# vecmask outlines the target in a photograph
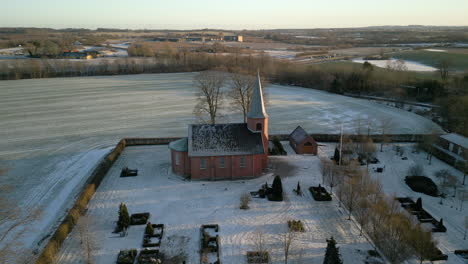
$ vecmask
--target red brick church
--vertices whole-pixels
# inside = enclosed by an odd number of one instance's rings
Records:
[[[189,176],[193,179],[203,179],[214,180],[229,179],[250,178],[260,176],[263,169],[267,168],[268,156],[268,116],[265,110],[260,77],[258,74],[256,85],[252,94],[250,109],[247,115],[247,123],[217,124],[196,124],[188,126],[188,137],[171,142],[169,146],[171,153],[172,169],[176,174]]]

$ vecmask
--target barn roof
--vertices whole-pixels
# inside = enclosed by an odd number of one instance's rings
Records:
[[[250,109],[246,116],[249,118],[264,118],[268,117],[265,110],[264,104],[262,87],[261,80],[259,73],[258,72],[257,77],[256,86],[255,86],[253,91],[250,105]]]
[[[291,138],[297,143],[303,142],[309,136],[305,130],[300,126],[295,127],[297,128],[288,136]]]
[[[440,137],[445,139],[448,141],[461,146],[468,149],[468,138],[458,134],[454,133],[450,133],[450,134],[441,135]]]
[[[188,150],[188,138],[184,137],[186,138],[184,138],[170,142],[169,144],[169,148],[176,151],[183,152],[187,152]]]
[[[264,154],[264,150],[263,146],[261,133],[250,131],[245,123],[237,123],[232,124],[217,124],[211,125],[207,124],[193,125],[189,126],[188,148],[189,156],[216,156],[241,155]]]

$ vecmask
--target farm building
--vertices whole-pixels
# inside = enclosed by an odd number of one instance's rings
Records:
[[[298,154],[312,154],[317,155],[317,146],[318,146],[315,140],[309,135],[307,133],[301,126],[298,126],[289,136],[289,141],[291,146],[295,151]]]
[[[442,135],[441,134],[434,144],[435,154],[438,158],[454,166],[461,162],[462,163],[467,161],[468,153],[468,138],[458,134],[454,133]]]
[[[190,125],[188,129],[188,137],[177,140],[170,143],[172,169],[174,173],[181,175],[189,176],[193,179],[203,179],[214,180],[248,178],[260,176],[263,170],[267,167],[268,151],[268,116],[265,111],[260,76],[257,76],[257,83],[252,95],[250,109],[247,115],[247,123],[215,124],[202,124]]]

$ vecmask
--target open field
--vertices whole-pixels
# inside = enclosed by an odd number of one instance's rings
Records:
[[[22,242],[26,248],[36,248],[39,241],[54,228],[57,219],[71,203],[70,198],[75,197],[77,189],[84,184],[89,172],[100,158],[123,137],[186,136],[187,125],[198,121],[192,115],[195,91],[191,84],[194,73],[176,74],[154,74],[98,77],[41,79],[0,82],[0,128],[0,169],[8,169],[0,178],[0,184],[11,184],[14,190],[8,194],[3,194],[24,209],[19,218],[31,213],[30,208],[40,209],[43,213],[37,220],[29,225],[32,229],[14,228],[0,246],[13,239]],[[342,122],[346,132],[352,133],[369,119],[373,125],[372,133],[379,133],[378,127],[382,119],[393,119],[392,133],[430,133],[432,129],[441,129],[430,121],[418,115],[376,103],[305,88],[275,85],[267,88],[269,101],[267,111],[270,116],[270,133],[289,133],[299,124],[311,133],[339,133]],[[241,122],[241,114],[227,107],[223,112],[222,122]]]
[[[113,264],[120,249],[134,248],[143,249],[141,244],[144,226],[131,226],[127,237],[120,237],[116,234],[112,234],[117,216],[118,207],[121,202],[126,203],[130,213],[151,212],[150,222],[166,225],[160,249],[169,254],[187,255],[187,263],[194,264],[199,262],[199,229],[202,224],[219,224],[220,232],[221,263],[230,264],[246,263],[246,251],[255,251],[255,232],[264,233],[264,246],[270,253],[272,264],[284,263],[280,237],[287,232],[287,221],[295,219],[304,222],[306,232],[296,234],[296,238],[291,246],[290,263],[322,263],[328,237],[334,236],[346,263],[363,263],[368,252],[373,247],[359,233],[358,227],[351,221],[346,220],[346,214],[335,202],[315,202],[306,188],[320,183],[319,160],[314,156],[271,157],[272,169],[262,177],[253,180],[209,182],[186,181],[170,172],[170,160],[168,146],[144,146],[142,147],[130,147],[125,150],[111,169],[90,203],[87,216],[97,245],[93,251],[93,258],[97,264]],[[270,202],[265,199],[254,198],[249,204],[250,210],[239,210],[239,198],[242,193],[256,190],[267,181],[271,184],[274,175],[280,170],[279,166],[289,166],[289,175],[283,175],[283,189],[287,198],[282,202]],[[62,264],[81,264],[83,254],[81,250],[79,233],[75,229],[65,242],[58,262]],[[120,170],[126,166],[139,169],[142,175],[132,178],[119,178]],[[304,196],[296,196],[293,191],[299,180],[304,191]],[[171,241],[179,241],[176,245]]]
[[[450,62],[450,66],[453,70],[460,71],[468,71],[468,54],[459,53],[453,52],[436,52],[424,50],[416,50],[412,51],[408,51],[394,54],[391,56],[398,59],[401,59],[413,61],[428,65],[436,68],[438,64],[443,61],[446,60]]]

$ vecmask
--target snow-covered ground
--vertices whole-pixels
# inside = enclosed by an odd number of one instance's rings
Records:
[[[380,180],[386,194],[390,195],[394,194],[398,197],[411,197],[415,202],[420,196],[422,199],[423,208],[439,221],[442,217],[447,230],[447,233],[434,233],[434,237],[438,242],[438,246],[443,252],[449,256],[449,261],[445,263],[468,263],[453,253],[455,250],[468,249],[468,240],[463,240],[465,230],[464,225],[465,217],[468,217],[468,201],[465,201],[461,211],[460,210],[461,203],[459,199],[452,197],[453,189],[445,190],[448,195],[441,206],[439,198],[430,196],[412,191],[406,184],[404,180],[408,170],[412,166],[418,164],[422,165],[426,176],[431,178],[436,184],[440,183],[434,175],[436,171],[443,169],[449,170],[458,179],[459,183],[457,190],[459,192],[464,189],[468,191],[468,187],[461,185],[463,178],[463,174],[450,166],[434,157],[432,159],[431,166],[426,158],[427,154],[424,152],[414,152],[414,144],[399,144],[404,150],[404,155],[401,157],[397,155],[394,149],[397,144],[387,145],[383,147],[383,152],[377,151],[381,148],[378,143],[376,155],[380,162],[377,164],[369,166],[369,170],[372,176]],[[331,143],[321,147],[322,152],[332,156],[336,143]],[[378,173],[373,170],[376,168],[385,166],[383,173]],[[407,157],[407,160],[402,160],[402,157]]]
[[[412,61],[404,60],[405,64],[404,64],[409,71],[413,71],[430,72],[437,71],[437,69],[433,67],[427,65]],[[363,63],[367,61],[373,65],[374,65],[381,68],[386,68],[389,63],[391,64],[396,62],[397,60],[396,59],[386,60],[372,60],[354,59],[353,62],[358,63]]]
[[[284,50],[262,50],[273,58],[280,59],[291,60],[295,59],[297,54],[301,52],[294,51]]]
[[[306,232],[298,234],[291,247],[290,263],[322,263],[325,251],[326,239],[333,235],[336,239],[345,263],[363,263],[367,253],[373,247],[359,233],[357,226],[351,221],[346,220],[347,216],[338,206],[336,201],[328,202],[315,202],[306,188],[321,183],[318,157],[309,155],[301,156],[271,157],[271,169],[262,177],[250,180],[209,182],[203,181],[184,181],[181,177],[173,175],[170,170],[169,149],[165,146],[127,147],[109,172],[90,203],[87,212],[90,229],[94,234],[96,246],[92,254],[96,264],[114,263],[119,250],[131,248],[141,249],[144,226],[131,226],[127,237],[120,237],[112,232],[114,228],[119,204],[124,201],[131,213],[151,212],[151,223],[164,223],[165,229],[161,248],[164,252],[175,248],[187,255],[187,263],[199,263],[199,246],[200,240],[199,229],[202,224],[220,224],[221,263],[230,264],[246,263],[246,252],[255,250],[254,239],[256,231],[264,233],[266,247],[270,252],[272,263],[284,263],[280,236],[287,231],[287,221],[293,219],[302,221],[305,225]],[[265,182],[271,183],[276,173],[281,173],[286,200],[282,202],[270,202],[265,199],[253,198],[249,205],[249,210],[239,210],[239,197],[243,193],[257,190]],[[75,229],[65,242],[58,260],[62,264],[81,263],[83,256],[81,249],[79,232]],[[121,167],[139,168],[139,176],[130,178],[119,178]],[[305,196],[297,197],[293,191],[299,180]],[[177,244],[172,244],[169,240],[181,241]]]
[[[1,195],[10,199],[24,209],[23,214],[32,214],[31,208],[40,209],[43,213],[30,226],[34,226],[34,231],[22,233],[22,227],[13,230],[5,240],[0,241],[0,248],[13,239],[24,242],[24,247],[32,249],[37,248],[37,242],[52,231],[56,221],[70,205],[70,197],[74,197],[75,192],[98,161],[122,137],[186,136],[188,124],[197,122],[192,113],[195,102],[195,90],[192,86],[193,73],[179,73],[73,78],[37,79],[0,82],[0,128],[0,185],[11,184],[14,192]],[[270,119],[270,133],[290,133],[298,124],[311,133],[339,133],[341,124],[351,132],[359,126],[358,120],[371,120],[374,126],[373,133],[379,133],[377,127],[382,119],[394,120],[391,133],[427,133],[440,128],[429,120],[412,113],[364,100],[298,87],[272,85],[267,89],[269,101],[267,108]],[[223,111],[222,122],[242,122],[241,114],[227,107]],[[8,229],[3,225],[0,230],[4,232]]]

